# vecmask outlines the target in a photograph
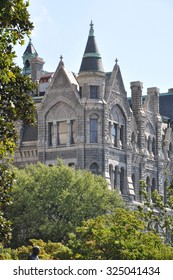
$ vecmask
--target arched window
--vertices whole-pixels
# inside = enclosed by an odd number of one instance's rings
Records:
[[[168,203],[167,202],[167,192],[168,184],[168,180],[165,180],[164,185],[164,204]]]
[[[92,163],[90,167],[90,170],[93,174],[97,174],[98,176],[99,172],[99,165],[98,164],[94,162],[95,163]]]
[[[149,176],[147,176],[146,181],[146,190],[149,194],[150,188],[150,180]]]
[[[123,195],[125,192],[125,188],[124,190],[125,184],[125,171],[123,167],[121,167],[120,176],[120,190]]]
[[[111,186],[112,188],[113,180],[113,167],[111,163],[109,166],[109,174]]]
[[[153,138],[152,145],[152,152],[155,157],[156,154],[156,143],[155,138]]]
[[[29,60],[26,60],[25,65],[26,68],[29,68],[30,67],[30,63]]]
[[[172,158],[173,152],[172,143],[169,144],[168,156],[171,160]]]
[[[156,191],[156,182],[155,178],[152,179],[151,191],[152,193],[155,189]]]
[[[132,132],[131,139],[132,147],[135,148],[136,137],[135,136],[135,132]]]
[[[149,135],[148,139],[147,146],[148,151],[150,152],[150,147],[151,139]]]
[[[132,177],[132,183],[135,191],[136,184],[135,175],[135,174],[133,172]]]
[[[125,115],[123,111],[118,105],[114,105],[112,109],[111,108],[110,117],[111,121],[110,122],[111,129],[110,130],[111,135],[110,135],[112,146],[119,148],[124,148],[126,134],[125,136],[125,126],[126,122]]]
[[[115,166],[115,168],[114,175],[115,173],[114,180],[114,188],[118,189],[119,185],[118,187],[118,179],[119,167],[117,166]]]
[[[155,178],[152,179],[151,190],[151,198],[154,203],[155,201],[152,194],[153,194],[153,193],[156,189],[156,182]]]
[[[70,167],[75,168],[75,163],[71,162],[67,165]]]
[[[90,143],[98,143],[98,115],[94,114],[90,116]]]

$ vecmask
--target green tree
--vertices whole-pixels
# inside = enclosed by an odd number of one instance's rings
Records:
[[[145,227],[145,223],[138,218],[138,213],[123,209],[117,209],[113,213],[100,216],[94,219],[90,219],[84,222],[82,226],[77,228],[75,233],[70,234],[70,238],[67,246],[73,251],[72,259],[96,260],[143,260],[152,259],[150,260],[158,259],[162,260],[167,259],[173,259],[173,248],[165,245],[159,235],[153,232],[146,232]]]
[[[65,241],[69,232],[74,231],[77,226],[81,225],[83,220],[91,218],[110,212],[116,207],[124,207],[123,200],[117,192],[109,190],[106,181],[103,177],[94,175],[90,172],[80,170],[76,171],[72,168],[60,164],[56,166],[49,167],[43,164],[39,163],[35,165],[27,165],[23,170],[15,168],[14,171],[16,179],[12,194],[14,202],[8,209],[8,217],[13,223],[13,246],[25,245],[29,238],[42,239],[45,241],[50,240],[54,242],[58,242]]]
[[[145,222],[145,226],[148,231],[152,231],[159,232],[164,239],[167,244],[172,245],[173,223],[173,183],[167,186],[167,196],[164,201],[163,195],[159,194],[157,189],[152,192],[151,197],[149,195],[146,184],[144,181],[140,181],[140,189],[143,200],[143,204],[139,205],[138,207],[138,211],[142,220]]]
[[[15,55],[14,46],[17,44],[24,44],[24,35],[29,35],[33,27],[32,23],[30,21],[29,14],[27,10],[29,3],[28,1],[18,0],[1,0],[0,3],[0,242],[6,242],[10,237],[10,224],[4,217],[4,212],[6,205],[10,203],[10,193],[14,176],[8,168],[8,162],[12,159],[14,152],[17,138],[16,133],[16,122],[20,120],[32,124],[34,121],[34,107],[32,99],[29,95],[34,88],[33,84],[28,77],[21,75],[21,69],[15,65],[14,61]]]

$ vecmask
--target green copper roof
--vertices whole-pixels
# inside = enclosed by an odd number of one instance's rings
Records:
[[[93,71],[104,72],[101,56],[98,49],[95,38],[94,34],[94,30],[92,20],[90,26],[89,34],[86,46],[83,57],[80,69],[79,73],[80,72]]]

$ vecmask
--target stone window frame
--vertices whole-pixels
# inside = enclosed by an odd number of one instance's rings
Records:
[[[77,132],[77,119],[62,119],[60,120],[48,121],[47,124],[47,147],[50,148],[63,146],[74,145],[75,143],[75,135]],[[58,129],[58,125],[63,122],[67,124],[67,135],[66,139],[67,139],[66,143],[60,143]],[[72,126],[74,123],[75,121],[76,123],[76,127],[75,131],[72,131]],[[52,129],[52,133],[51,131]]]
[[[90,99],[99,99],[99,86],[97,85],[90,85]]]
[[[99,120],[100,118],[98,114],[94,113],[93,113],[89,115],[89,143],[93,144],[97,144],[98,143],[99,135]],[[92,121],[96,121],[96,128],[95,130],[91,130],[91,123]],[[95,133],[95,139],[93,142],[92,136],[93,138],[93,133]]]
[[[115,104],[112,108],[111,113],[110,111],[109,124],[109,133],[111,146],[116,148],[123,149],[124,149],[126,141],[126,136],[127,138],[126,131],[126,125],[127,127],[126,117],[123,109],[117,104]],[[117,138],[115,143],[112,138],[112,127],[115,126],[116,124],[117,132]]]

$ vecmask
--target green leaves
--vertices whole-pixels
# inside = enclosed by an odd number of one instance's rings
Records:
[[[17,139],[15,121],[22,120],[29,123],[34,123],[35,113],[33,102],[30,96],[34,87],[29,78],[24,76],[22,76],[20,68],[14,64],[15,53],[12,47],[18,43],[23,44],[24,40],[24,36],[29,35],[34,26],[30,21],[27,9],[28,5],[28,0],[26,3],[22,0],[1,0],[0,3],[0,163],[1,161],[0,170],[0,212],[5,210],[5,205],[9,204],[10,198],[10,193],[13,181],[13,176],[9,173],[7,165],[13,157]],[[2,213],[0,232],[0,242],[10,239],[6,233],[10,227],[8,223],[5,220]]]
[[[14,202],[8,209],[8,218],[12,220],[13,224],[13,242],[17,245],[25,242],[30,238],[40,238],[44,240],[58,241],[67,240],[68,233],[75,230],[75,227],[81,225],[83,220],[107,213],[113,211],[114,208],[124,206],[122,199],[117,193],[118,192],[108,190],[106,181],[103,177],[96,176],[86,171],[76,171],[72,168],[62,165],[49,167],[39,163],[36,165],[29,165],[22,169],[14,169],[16,180],[12,194]]]
[[[136,213],[122,209],[117,208],[112,214],[104,215],[84,222],[82,226],[77,228],[75,233],[71,234],[68,243],[68,247],[73,251],[72,259],[81,259],[90,260],[94,259],[103,260],[128,260],[163,259],[173,259],[173,248],[170,247],[163,244],[162,240],[159,235],[152,232],[146,232],[144,222],[140,220],[136,217]]]

